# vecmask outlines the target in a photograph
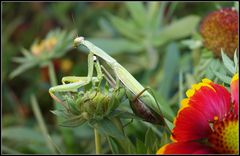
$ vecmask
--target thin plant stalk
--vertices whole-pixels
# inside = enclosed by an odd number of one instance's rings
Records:
[[[101,154],[101,136],[97,130],[98,129],[94,128],[95,140],[95,144],[96,154]]]
[[[73,139],[70,129],[64,129],[66,128],[59,127],[61,132],[63,136],[64,141],[67,145],[72,146],[73,140]],[[48,63],[48,68],[50,79],[51,86],[56,86],[57,84],[56,72],[55,72],[53,63],[51,62]],[[61,108],[61,105],[54,100],[53,99],[55,109],[57,109],[57,110]],[[57,121],[58,121],[62,118],[58,117],[57,116]]]
[[[52,141],[49,134],[43,118],[39,107],[35,96],[33,95],[31,95],[31,103],[34,114],[38,122],[40,128],[42,132],[46,142],[46,144],[50,151],[54,154],[56,154],[57,153],[55,148],[53,144],[52,145]]]
[[[180,105],[182,98],[183,100],[183,73],[181,69],[180,68],[179,77],[179,107],[180,109]]]
[[[16,150],[11,148],[4,145],[2,145],[2,153],[7,154],[24,154],[22,153],[18,152],[20,151],[16,151]]]

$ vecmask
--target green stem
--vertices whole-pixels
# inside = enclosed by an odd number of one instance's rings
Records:
[[[158,54],[156,50],[153,46],[149,41],[146,41],[146,47],[145,45],[148,56],[149,62],[149,70],[153,70],[156,66],[158,62]]]
[[[95,140],[95,141],[96,154],[101,154],[101,136],[97,130],[98,129],[94,128]]]
[[[52,145],[52,141],[47,129],[46,125],[42,116],[38,103],[35,96],[33,95],[31,95],[31,102],[33,111],[38,123],[41,130],[45,139],[47,147],[48,147],[51,152],[55,154],[57,153],[53,144]]]
[[[53,63],[51,62],[48,63],[48,68],[50,79],[51,86],[56,86],[57,84],[57,80],[55,72]],[[54,101],[53,99],[55,106],[56,108],[57,106],[56,107],[57,103],[55,100]]]
[[[123,131],[121,132],[125,135],[122,123],[120,119],[115,117],[111,119],[116,126],[120,131]]]
[[[2,153],[7,154],[24,154],[22,153],[18,152],[20,151],[16,151],[16,150],[11,148],[4,145],[2,145]]]
[[[49,73],[51,85],[55,86],[56,84],[57,86],[57,81],[55,72],[54,67],[52,62],[49,62],[48,66],[49,68]]]
[[[184,91],[183,86],[183,73],[181,69],[180,68],[179,75],[179,109],[181,107],[180,104],[183,98],[183,89]]]
[[[71,148],[69,147],[73,146],[73,140],[72,133],[71,129],[66,129],[62,127],[59,128],[63,136],[63,139],[68,148],[67,147],[67,152],[71,152]],[[48,63],[48,67],[50,79],[51,86],[55,86],[57,85],[57,81],[56,74],[55,72],[53,63],[51,61]],[[61,105],[54,100],[53,99],[54,107],[57,110],[61,109]],[[61,117],[57,117],[57,121],[60,121]]]

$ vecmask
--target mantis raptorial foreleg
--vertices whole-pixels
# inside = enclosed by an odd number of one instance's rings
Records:
[[[51,87],[49,90],[49,92],[52,98],[53,98],[60,103],[62,103],[62,101],[55,95],[53,94],[56,92],[66,92],[68,91],[77,92],[79,88],[85,85],[90,83],[91,82],[95,83],[93,82],[101,81],[102,77],[101,71],[99,71],[100,66],[98,61],[96,61],[96,59],[93,53],[90,52],[88,56],[88,76],[86,77],[67,77],[62,79],[63,85],[59,85],[54,87]],[[97,77],[93,77],[93,71],[94,63],[96,68],[98,76]],[[65,84],[65,82],[72,82],[74,83]]]
[[[84,77],[74,76],[65,76],[67,77],[63,77],[62,80],[62,84],[67,84],[72,83],[79,82],[83,81],[81,82],[86,82],[88,79],[88,77]],[[97,77],[92,77],[92,81],[97,82],[99,81]]]
[[[65,76],[67,77],[63,77],[62,80],[62,84],[72,83],[79,82],[87,82],[89,79],[89,77],[85,77],[73,76]],[[95,56],[93,56],[93,61],[95,65],[95,68],[97,72],[97,77],[92,77],[92,83],[96,83],[101,81],[103,76],[101,69],[100,63],[99,62]]]

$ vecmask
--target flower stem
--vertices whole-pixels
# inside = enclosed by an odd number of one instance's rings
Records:
[[[36,118],[43,135],[46,142],[46,144],[50,151],[54,154],[56,154],[57,153],[55,148],[53,144],[52,145],[52,140],[49,134],[45,123],[39,107],[37,100],[34,94],[32,95],[31,96],[31,101],[33,112]]]
[[[112,121],[121,132],[125,135],[124,132],[123,126],[121,120],[119,118],[115,117],[111,119]]]
[[[68,152],[70,152],[70,148],[68,148],[69,147],[73,146],[73,140],[72,133],[71,129],[66,129],[62,127],[59,127],[60,130],[63,137],[64,143],[66,144],[67,148],[67,153]],[[53,63],[51,61],[48,63],[48,67],[50,79],[51,86],[55,86],[57,85],[57,81],[56,74],[55,72]],[[54,100],[53,99],[54,104],[54,108],[57,110],[61,109],[61,105],[59,104]],[[61,118],[62,117],[57,117],[57,121],[59,121]]]
[[[57,84],[57,80],[56,75],[53,64],[54,63],[50,62],[48,64],[48,68],[50,79],[51,86],[56,86]],[[53,100],[55,105],[55,109],[57,106],[57,102],[54,100]]]
[[[95,141],[96,154],[101,154],[101,136],[97,130],[98,129],[94,128],[95,140]]]

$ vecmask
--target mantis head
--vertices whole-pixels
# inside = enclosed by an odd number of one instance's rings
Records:
[[[84,37],[78,37],[74,39],[74,46],[75,48],[79,46],[82,42],[83,40],[84,42]]]

